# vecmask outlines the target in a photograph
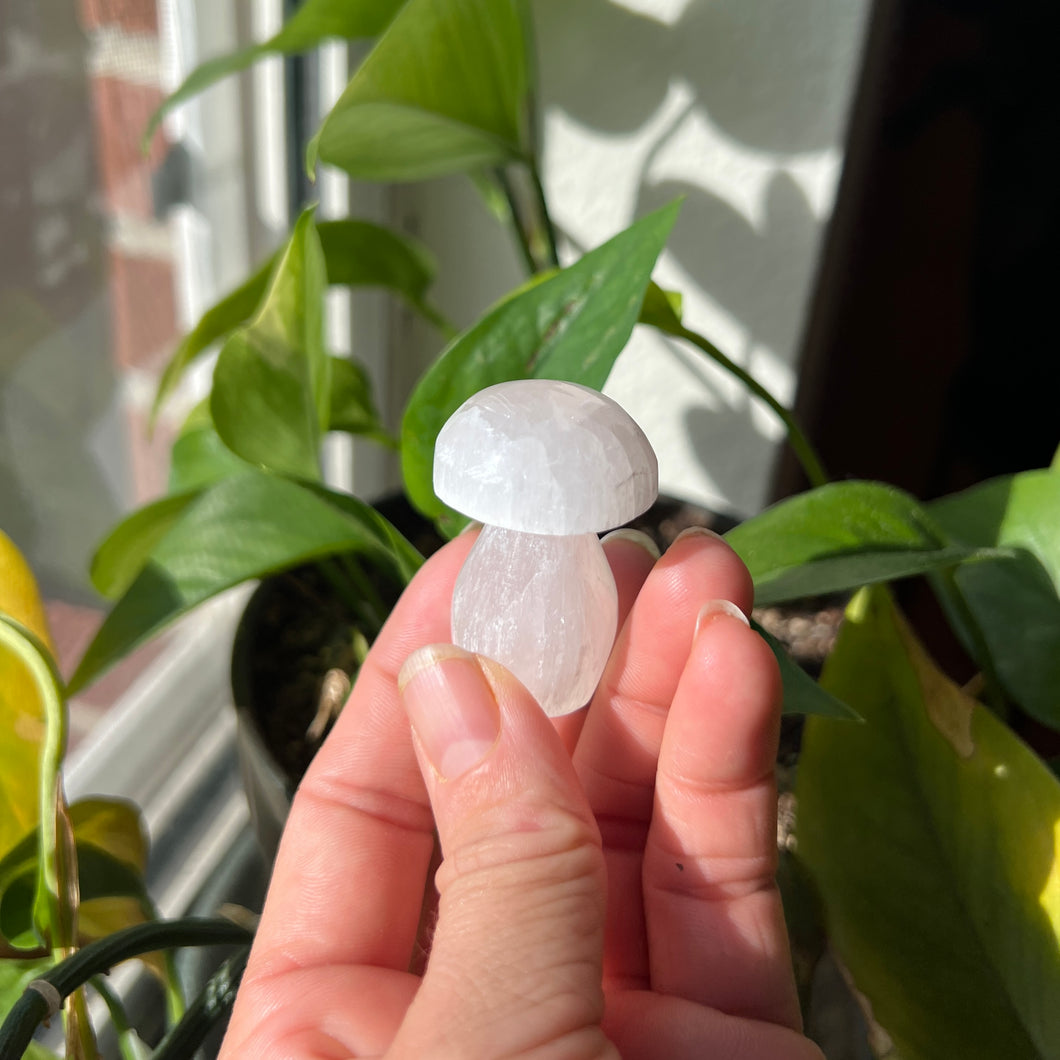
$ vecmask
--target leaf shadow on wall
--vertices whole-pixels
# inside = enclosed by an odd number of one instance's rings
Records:
[[[579,122],[608,133],[628,132],[642,126],[660,108],[674,80],[685,81],[713,122],[733,138],[750,147],[787,154],[831,147],[845,111],[850,72],[837,66],[833,53],[836,37],[860,32],[862,5],[842,0],[790,0],[782,5],[769,0],[692,0],[672,27],[605,0],[538,0],[534,11],[539,24],[545,28],[548,46],[540,49],[541,82],[546,104],[560,107]]]
[[[605,0],[538,0],[535,10],[541,37],[540,57],[543,106],[565,113],[599,140],[634,138],[647,127],[656,127],[661,110],[672,111],[678,89],[685,105],[656,135],[635,182],[636,218],[682,194],[686,199],[666,251],[715,305],[743,329],[745,340],[737,349],[709,333],[732,358],[758,375],[770,360],[794,371],[823,228],[800,185],[781,167],[841,144],[866,5],[845,0],[794,0],[781,6],[762,0],[691,0],[671,26]],[[750,399],[720,388],[713,372],[699,372],[695,353],[681,344],[682,361],[713,400],[685,416],[691,445],[709,477],[737,510],[754,511],[765,502],[762,469],[775,455],[774,442],[760,431],[761,417],[751,415]],[[666,171],[660,164],[692,115],[702,119],[759,173],[763,164],[778,167],[761,192],[753,221],[723,197],[725,189],[685,171],[679,179],[651,183]],[[627,177],[599,173],[601,188],[611,179],[624,188]],[[719,445],[737,456],[718,459]]]
[[[804,193],[787,173],[777,173],[771,178],[764,196],[764,217],[759,228],[718,196],[687,183],[666,181],[652,186],[641,183],[635,215],[640,216],[681,195],[685,197],[679,221],[668,244],[668,251],[704,291],[745,328],[747,337],[743,348],[723,351],[758,377],[761,373],[761,359],[756,365],[756,352],[795,370],[799,336],[807,306],[803,294],[807,290],[821,232]],[[737,404],[718,394],[718,409],[694,408],[685,414],[688,439],[701,464],[719,488],[738,508],[750,511],[760,506],[764,499],[749,496],[747,483],[754,478],[754,470],[772,459],[774,443],[758,429],[750,414],[751,398],[742,392]],[[716,393],[718,389],[706,369],[684,357],[699,384]],[[721,446],[731,455],[724,462],[714,458]],[[795,269],[808,273],[803,277],[791,277]]]

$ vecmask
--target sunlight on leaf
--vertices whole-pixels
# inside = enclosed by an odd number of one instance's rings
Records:
[[[402,465],[406,488],[413,503],[428,516],[437,519],[448,512],[433,492],[433,459],[435,438],[449,416],[469,397],[487,385],[528,377],[563,379],[600,389],[629,338],[643,302],[651,271],[677,215],[678,204],[672,204],[640,220],[574,264],[544,280],[536,280],[492,309],[477,323],[452,342],[419,383],[409,401],[402,426]]]
[[[850,481],[823,486],[784,500],[727,532],[726,539],[746,563],[755,581],[755,602],[759,606],[845,590],[947,567],[968,558],[998,554],[993,550],[945,542],[917,501],[900,490],[880,483]]]
[[[821,683],[861,713],[866,725],[842,725],[808,718],[798,773],[798,851],[822,893],[831,940],[904,1060],[936,1060],[940,1057],[998,1057],[1040,1060],[1060,1055],[1060,824],[1060,782],[1006,726],[940,674],[899,616],[884,589],[865,590],[853,600]]]

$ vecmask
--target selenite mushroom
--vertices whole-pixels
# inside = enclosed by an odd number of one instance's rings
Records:
[[[657,459],[644,433],[616,401],[578,384],[549,380],[521,380],[489,386],[465,402],[444,425],[435,442],[434,489],[441,501],[485,525],[458,578],[452,606],[452,633],[456,645],[502,663],[524,684],[551,717],[573,712],[589,700],[600,678],[617,630],[617,591],[597,533],[621,525],[647,509],[658,495]]]

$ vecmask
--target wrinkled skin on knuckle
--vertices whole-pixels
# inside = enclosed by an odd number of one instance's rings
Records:
[[[481,808],[473,820],[465,820],[449,835],[443,834],[443,863],[438,875],[439,892],[443,894],[453,882],[488,874],[493,887],[507,882],[512,886],[562,882],[583,878],[599,884],[604,865],[600,836],[595,821],[546,801],[524,799],[517,803],[499,801]]]
[[[512,1003],[548,1009],[550,1021],[566,1029],[600,1021],[602,1009],[600,958],[604,917],[605,871],[598,830],[582,817],[552,807],[524,808],[515,816],[506,807],[473,835],[451,844],[436,877],[439,894],[439,927],[429,965],[466,970],[479,992],[512,999]]]

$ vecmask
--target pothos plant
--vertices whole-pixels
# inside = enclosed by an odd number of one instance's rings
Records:
[[[723,365],[781,418],[812,487],[736,527],[727,538],[751,570],[760,606],[836,592],[854,593],[843,630],[820,683],[812,682],[773,641],[784,679],[784,711],[807,715],[797,777],[798,818],[784,863],[792,925],[809,984],[814,959],[827,949],[838,956],[871,1014],[876,1055],[1041,1057],[1060,1056],[1060,858],[1057,854],[1060,786],[1042,756],[1015,734],[1030,722],[1060,732],[1060,467],[1023,472],[926,505],[883,482],[832,482],[793,417],[761,384],[681,320],[680,296],[651,284],[652,268],[678,218],[678,203],[651,214],[562,269],[540,175],[530,17],[521,0],[307,0],[274,39],[198,68],[162,111],[269,52],[302,52],[327,39],[378,38],[310,145],[309,166],[327,162],[362,180],[407,181],[463,172],[507,205],[506,216],[527,267],[528,281],[456,336],[428,298],[433,268],[428,250],[407,237],[358,219],[322,222],[307,208],[278,254],[207,313],[176,351],[163,376],[155,408],[167,399],[190,363],[220,343],[209,399],[192,412],[173,446],[170,492],[122,522],[96,552],[92,580],[115,604],[68,684],[75,691],[176,618],[236,584],[312,561],[377,625],[383,617],[363,589],[367,562],[407,581],[421,560],[415,550],[369,503],[326,485],[321,471],[320,442],[330,430],[399,449],[407,496],[446,535],[461,527],[430,487],[434,440],[445,419],[473,392],[496,382],[529,377],[557,378],[601,388],[636,324],[652,327]],[[364,284],[391,289],[439,329],[440,354],[411,395],[394,435],[374,409],[368,375],[354,360],[329,356],[323,340],[322,305],[327,286]],[[897,610],[885,585],[910,576],[927,576],[957,636],[981,672],[974,689],[960,689],[934,666]],[[55,943],[38,917],[32,929],[36,946]],[[52,856],[43,830],[37,833],[38,857]],[[161,925],[159,943],[182,944]]]

